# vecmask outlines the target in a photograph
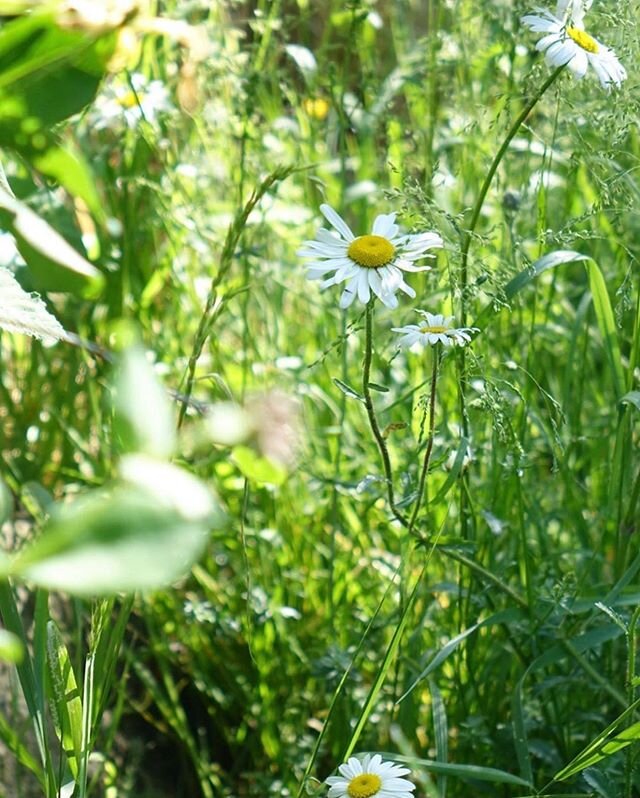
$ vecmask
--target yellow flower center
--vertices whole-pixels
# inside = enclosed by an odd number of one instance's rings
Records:
[[[139,101],[138,96],[133,90],[131,90],[118,99],[119,104],[125,109],[130,109],[139,105]]]
[[[347,253],[348,257],[362,267],[369,268],[378,268],[387,264],[393,259],[395,252],[395,248],[386,238],[376,235],[365,235],[355,239],[349,246]]]
[[[449,329],[448,327],[435,325],[433,326],[425,325],[420,328],[420,332],[423,334],[430,333],[438,334],[443,333],[448,333]]]
[[[308,98],[303,101],[303,105],[304,109],[309,116],[319,121],[323,121],[328,115],[330,108],[329,102],[325,99],[320,97],[321,98]]]
[[[382,782],[379,776],[375,774],[361,774],[350,781],[347,788],[347,792],[350,798],[370,798],[376,794],[380,789]]]
[[[580,47],[584,50],[591,53],[597,53],[599,49],[598,43],[588,34],[584,31],[571,26],[568,26],[566,30],[567,35]]]

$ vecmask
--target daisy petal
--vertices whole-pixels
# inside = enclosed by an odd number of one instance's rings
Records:
[[[389,214],[382,214],[375,218],[371,233],[390,239],[394,238],[397,234],[399,229],[395,222],[396,212]]]
[[[320,205],[320,210],[325,217],[342,236],[349,242],[353,241],[355,237],[349,227],[339,214],[330,206],[326,204]]]

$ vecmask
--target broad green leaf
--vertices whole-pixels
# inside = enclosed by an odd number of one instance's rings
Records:
[[[0,629],[0,660],[13,663],[20,662],[24,655],[24,648],[19,638],[12,633],[4,629]]]
[[[54,622],[50,620],[47,624],[47,662],[51,691],[52,714],[57,735],[67,759],[72,776],[77,779],[82,748],[82,703],[78,686],[67,649]]]
[[[0,189],[0,222],[15,235],[18,247],[26,261],[36,288],[43,291],[70,291],[94,295],[101,290],[104,280],[103,275],[83,257],[43,219],[23,203]]]
[[[171,404],[166,392],[157,379],[153,367],[140,346],[133,346],[123,351],[116,381],[114,397],[115,427],[124,450],[130,452],[135,451],[158,457],[168,457],[174,452],[176,422]]]
[[[231,454],[232,459],[245,477],[251,482],[259,484],[266,484],[278,486],[284,483],[287,477],[287,470],[281,465],[268,458],[262,456],[252,448],[242,445],[238,445],[233,448]]]
[[[91,492],[71,503],[56,505],[50,520],[34,543],[23,550],[13,561],[12,571],[15,575],[45,587],[87,596],[155,589],[171,583],[186,573],[201,554],[206,544],[210,526],[222,523],[222,515],[209,491],[199,480],[178,467],[140,454],[124,457],[119,468],[123,479],[109,488]]]

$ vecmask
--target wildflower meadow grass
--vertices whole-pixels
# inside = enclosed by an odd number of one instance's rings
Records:
[[[489,3],[446,0],[0,0],[0,798],[304,798],[434,798],[640,795],[640,669],[637,662],[640,609],[640,432],[639,3],[635,0],[495,0]]]

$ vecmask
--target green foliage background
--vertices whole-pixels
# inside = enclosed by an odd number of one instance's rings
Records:
[[[177,461],[217,490],[229,519],[187,579],[135,602],[99,735],[91,794],[108,796],[298,795],[306,769],[321,782],[341,763],[369,695],[373,700],[355,750],[394,752],[409,758],[419,795],[637,794],[636,743],[560,783],[551,780],[635,699],[635,607],[638,602],[638,232],[638,2],[593,3],[588,30],[615,49],[630,73],[621,90],[606,94],[594,78],[560,77],[520,129],[500,166],[471,245],[467,308],[481,331],[468,354],[469,441],[462,440],[457,359],[446,357],[439,386],[434,454],[420,530],[434,545],[417,547],[389,517],[377,451],[361,404],[340,390],[334,380],[359,388],[363,350],[363,310],[339,311],[337,288],[321,294],[306,278],[295,249],[320,226],[319,203],[329,201],[357,231],[367,232],[375,214],[396,211],[408,231],[437,230],[446,241],[433,272],[411,276],[419,297],[393,312],[377,308],[373,380],[389,390],[374,395],[402,497],[415,491],[421,460],[421,415],[430,372],[428,359],[398,352],[389,328],[413,322],[413,308],[460,313],[460,243],[482,180],[513,119],[549,73],[519,20],[528,3],[415,0],[391,2],[194,2],[159,2],[155,12],[205,27],[211,48],[187,86],[183,50],[171,39],[148,35],[130,69],[167,84],[176,109],[128,130],[98,129],[88,107],[52,131],[56,153],[75,152],[90,168],[92,187],[64,184],[95,213],[99,248],[90,257],[104,277],[104,289],[93,297],[52,291],[47,301],[67,330],[110,350],[123,320],[134,323],[166,387],[181,391],[212,279],[217,282],[215,316],[195,371],[194,396],[202,402],[239,401],[274,388],[299,400],[302,441],[296,465],[283,481],[223,447],[178,449]],[[0,370],[3,469],[18,502],[10,534],[29,537],[53,498],[69,497],[112,478],[118,451],[107,398],[111,367],[102,357],[64,343],[52,347],[3,333]],[[25,150],[4,153],[12,190],[82,252],[77,207]],[[75,600],[51,603],[77,667],[91,624],[92,603]],[[296,168],[272,187],[245,221],[241,212],[260,181],[280,167]],[[533,785],[528,787],[457,767],[474,765],[499,769]],[[18,704],[6,700],[7,726],[27,735]],[[8,783],[5,795],[30,795],[29,777]],[[542,257],[558,251],[579,252],[591,261],[560,256],[536,269]],[[462,490],[469,510],[464,538],[459,509]],[[194,108],[179,110],[186,90],[197,93]],[[223,249],[230,225],[238,240],[230,251]],[[451,763],[450,771],[417,760]],[[191,409],[182,430],[197,424]],[[633,711],[612,734],[633,722]]]

